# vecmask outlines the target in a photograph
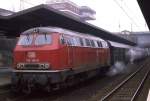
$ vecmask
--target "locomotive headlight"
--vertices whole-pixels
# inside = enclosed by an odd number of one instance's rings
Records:
[[[40,64],[40,69],[45,69],[45,68],[44,64]]]
[[[23,69],[24,68],[24,64],[20,63],[17,64],[17,69]]]
[[[49,64],[45,64],[45,69],[48,69],[49,68]]]
[[[49,64],[45,63],[47,64],[40,64],[40,69],[48,69],[49,68]]]

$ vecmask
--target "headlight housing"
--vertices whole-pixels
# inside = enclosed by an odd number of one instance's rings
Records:
[[[18,63],[17,65],[17,69],[21,69],[32,70],[42,70],[49,69],[50,65],[49,63]]]
[[[24,68],[24,64],[22,63],[18,63],[17,65],[17,69],[23,69]]]

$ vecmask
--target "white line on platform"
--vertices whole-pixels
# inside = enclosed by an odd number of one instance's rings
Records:
[[[147,101],[150,101],[150,91],[149,89],[148,98],[147,96]]]

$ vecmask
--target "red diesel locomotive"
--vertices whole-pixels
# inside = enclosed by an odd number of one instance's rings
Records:
[[[114,49],[115,48],[111,45],[111,42],[106,41],[98,37],[93,36],[88,34],[84,34],[65,29],[61,28],[53,27],[36,27],[38,28],[33,28],[26,31],[21,34],[18,42],[14,50],[14,62],[13,66],[12,85],[13,90],[27,92],[29,93],[32,89],[39,88],[45,89],[48,91],[59,88],[62,86],[71,85],[75,82],[78,82],[89,78],[94,76],[94,75],[98,74],[101,69],[108,69],[112,62],[112,57],[111,57],[113,52],[110,52],[110,49]],[[116,56],[113,53],[113,57]]]

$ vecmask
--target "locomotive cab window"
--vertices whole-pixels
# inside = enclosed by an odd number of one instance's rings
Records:
[[[33,35],[29,35],[27,34],[25,35],[21,35],[19,41],[18,40],[18,45],[25,45],[23,46],[31,45],[33,40]]]
[[[37,37],[35,39],[35,45],[39,45],[50,44],[52,43],[52,40],[51,35],[47,34],[39,34],[41,35],[37,35]]]

